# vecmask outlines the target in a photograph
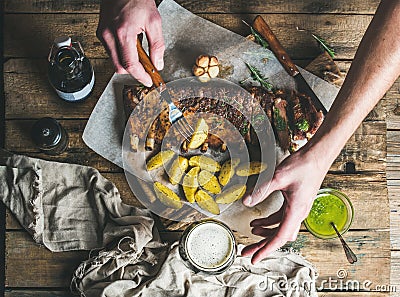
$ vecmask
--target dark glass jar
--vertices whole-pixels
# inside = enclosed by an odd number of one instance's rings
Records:
[[[199,272],[207,274],[220,274],[227,270],[235,261],[237,252],[236,241],[233,233],[229,227],[223,223],[214,219],[207,219],[192,223],[183,233],[179,243],[179,252],[182,259],[189,268],[196,272]]]
[[[72,42],[71,37],[66,36],[55,39],[48,58],[49,63],[48,68],[48,72],[49,80],[59,97],[69,102],[74,102],[83,100],[89,96],[93,88],[95,80],[94,72],[91,64],[88,58],[84,54],[81,44],[78,42]]]
[[[63,153],[67,149],[69,140],[68,135],[63,127],[54,119],[49,117],[45,117],[37,121],[33,126],[31,131],[31,135],[34,142],[37,147],[43,152],[50,155],[57,155]]]

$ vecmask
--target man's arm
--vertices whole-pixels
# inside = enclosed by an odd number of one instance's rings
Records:
[[[244,199],[244,205],[252,206],[262,201],[275,190],[281,190],[285,198],[284,206],[279,212],[269,217],[255,220],[251,224],[253,233],[265,237],[265,239],[244,249],[242,254],[246,256],[253,255],[252,262],[257,262],[287,242],[295,240],[302,221],[306,218],[311,208],[312,203],[323,180],[331,165],[345,144],[363,120],[383,96],[400,74],[400,1],[383,0],[379,6],[374,17],[363,38],[343,85],[322,125],[312,139],[301,149],[282,162],[277,168],[270,185],[265,185],[263,189]],[[279,228],[267,228],[279,222]]]

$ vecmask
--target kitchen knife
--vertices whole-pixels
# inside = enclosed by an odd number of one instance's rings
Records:
[[[288,55],[268,25],[262,17],[259,14],[255,19],[253,23],[253,27],[268,43],[271,50],[275,55],[288,74],[294,78],[297,86],[297,90],[301,93],[308,95],[311,99],[317,111],[322,111],[325,116],[327,111],[323,104],[310,87],[304,78],[299,71],[297,67]]]

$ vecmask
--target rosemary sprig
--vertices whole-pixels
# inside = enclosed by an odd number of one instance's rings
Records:
[[[327,44],[325,40],[318,36],[312,33],[311,32],[312,37],[317,40],[324,50],[326,50],[331,57],[333,58],[335,57],[335,53],[334,49]]]
[[[251,78],[254,80],[259,82],[261,86],[268,90],[269,91],[271,91],[273,87],[273,85],[267,81],[267,79],[261,74],[260,70],[246,62],[245,63],[251,74]]]
[[[268,42],[255,30],[254,29],[251,25],[249,25],[246,21],[242,20],[242,22],[250,28],[251,32],[251,33],[255,38],[258,44],[259,44],[264,48],[268,48],[269,46]]]

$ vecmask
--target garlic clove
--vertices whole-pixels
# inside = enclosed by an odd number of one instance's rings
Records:
[[[210,79],[210,77],[208,73],[206,71],[205,73],[201,75],[198,77],[201,82],[208,82]]]
[[[192,70],[194,75],[196,76],[200,76],[204,74],[205,73],[205,69],[196,65],[194,65]]]
[[[208,68],[208,73],[211,78],[214,78],[218,76],[219,72],[219,66],[212,66]]]
[[[211,67],[213,66],[217,66],[219,63],[217,57],[213,56],[211,56],[210,58],[209,65],[207,65]]]
[[[200,55],[196,60],[196,64],[197,66],[205,68],[208,67],[210,59],[208,55]]]

